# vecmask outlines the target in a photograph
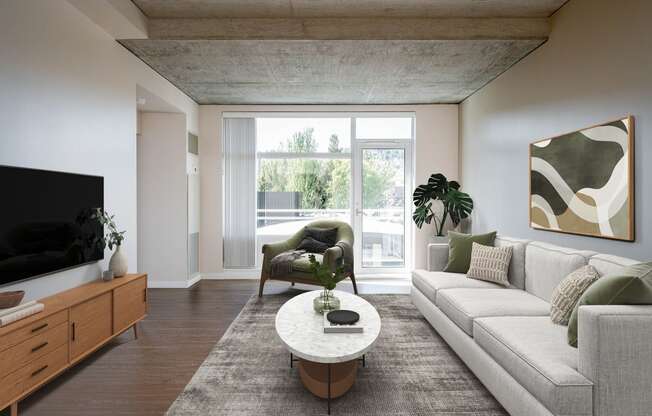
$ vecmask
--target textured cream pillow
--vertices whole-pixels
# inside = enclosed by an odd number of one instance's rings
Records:
[[[502,247],[494,247],[486,246],[473,242],[472,247],[470,266],[466,276],[470,278],[496,283],[508,287],[509,285],[508,274],[509,266],[512,254],[512,246]]]
[[[582,295],[588,288],[592,284],[599,279],[599,275],[596,269],[590,265],[586,265],[574,271],[564,278],[553,291],[551,299],[551,309],[550,316],[553,323],[567,326],[573,310]]]

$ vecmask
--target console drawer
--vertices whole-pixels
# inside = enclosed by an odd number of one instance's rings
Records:
[[[62,323],[67,322],[68,318],[68,310],[64,310],[42,319],[31,324],[18,329],[0,338],[0,352],[1,352],[30,338],[43,333],[57,326]]]
[[[25,366],[0,379],[0,405],[6,404],[30,390],[30,389],[67,366],[68,358],[68,345],[64,344],[53,351],[31,362]]]
[[[66,321],[58,326],[40,334],[32,337],[6,350],[1,353],[2,359],[0,362],[0,378],[45,355],[51,352],[61,345],[67,344],[68,338],[68,326]]]

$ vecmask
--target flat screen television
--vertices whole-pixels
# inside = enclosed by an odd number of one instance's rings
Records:
[[[0,286],[40,276],[100,260],[105,256],[102,242],[103,228],[93,215],[96,208],[103,208],[103,177],[15,167],[0,166],[0,187],[3,196],[0,200]]]

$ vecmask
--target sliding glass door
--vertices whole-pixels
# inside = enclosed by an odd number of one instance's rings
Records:
[[[360,189],[356,212],[357,239],[360,243],[359,269],[362,273],[375,269],[404,269],[406,265],[407,237],[408,231],[406,225],[406,184],[408,180],[406,166],[409,160],[406,156],[408,150],[405,145],[383,145],[365,144],[360,147]]]
[[[370,275],[407,272],[411,265],[411,233],[410,210],[412,183],[412,171],[413,117],[397,117],[391,113],[383,117],[360,117],[355,120],[354,163],[355,167],[354,180],[354,227],[356,238],[356,273],[363,275]]]

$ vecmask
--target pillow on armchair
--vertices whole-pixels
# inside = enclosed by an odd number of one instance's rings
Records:
[[[321,241],[315,239],[311,237],[305,237],[296,248],[298,250],[304,250],[309,253],[316,253],[320,254],[325,252],[328,248],[332,247],[327,244]]]
[[[337,228],[326,229],[311,227],[304,227],[304,237],[297,247],[297,250],[304,250],[310,253],[324,253],[329,248],[334,246],[337,242]]]

